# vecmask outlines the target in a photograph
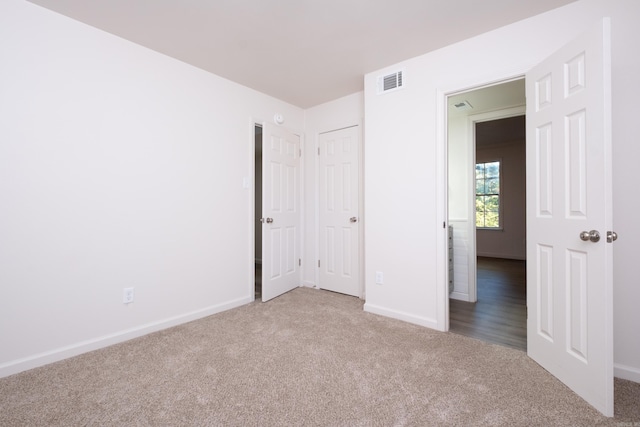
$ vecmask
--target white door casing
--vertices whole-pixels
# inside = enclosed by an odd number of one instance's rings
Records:
[[[262,237],[262,301],[267,301],[299,286],[300,282],[300,190],[300,138],[283,128],[267,123],[263,125],[262,164],[263,168]]]
[[[359,164],[359,126],[354,126],[320,134],[318,138],[319,150],[319,251],[320,255],[319,276],[319,288],[360,297],[360,249],[359,184],[360,171]]]
[[[527,257],[528,355],[605,415],[613,417],[613,388],[612,245],[607,243],[606,232],[612,229],[611,200],[611,100],[609,19],[605,19],[591,30],[561,49],[526,74],[527,110]],[[600,240],[596,242],[581,240],[581,231],[599,230]]]

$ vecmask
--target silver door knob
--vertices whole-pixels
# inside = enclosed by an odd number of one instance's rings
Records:
[[[270,224],[274,222],[273,218],[266,218],[266,223]]]
[[[350,220],[351,223],[354,223],[358,221],[357,217],[351,217]]]
[[[598,242],[600,239],[600,235],[598,231],[596,230],[593,230],[589,231],[584,231],[580,233],[580,239],[584,241],[590,241],[594,243]]]
[[[610,243],[611,243],[617,240],[618,236],[616,232],[612,231],[607,231],[607,242]]]

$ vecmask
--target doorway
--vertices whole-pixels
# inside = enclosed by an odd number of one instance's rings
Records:
[[[524,79],[504,83],[452,95],[448,99],[449,224],[452,230],[452,253],[450,257],[450,274],[453,278],[449,304],[449,331],[526,351],[526,178],[525,121],[524,110],[525,98]]]
[[[605,415],[613,416],[613,324],[612,320],[613,258],[612,244],[615,238],[611,213],[611,52],[610,19],[604,19],[526,71],[527,243],[527,355]],[[452,92],[439,91],[438,108],[438,157],[442,159],[438,187],[444,203],[439,211],[444,229],[450,216],[447,197],[457,196],[447,178],[452,176],[447,160],[455,159],[448,150],[447,135],[447,102]],[[446,290],[446,253],[447,233],[445,229],[438,236],[438,282],[439,304],[438,321],[443,330],[449,330],[449,300]]]
[[[262,215],[262,125],[254,124],[254,157],[255,161],[254,165],[254,204],[255,208],[254,213],[255,241],[254,282],[254,300],[261,300],[262,294],[262,225],[261,221]]]

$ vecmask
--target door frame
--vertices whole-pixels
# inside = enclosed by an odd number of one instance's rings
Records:
[[[475,125],[479,123],[524,115],[526,115],[526,105],[509,107],[503,109],[467,116],[468,130],[468,137],[471,142],[471,148],[472,156],[470,156],[471,163],[468,170],[473,170],[477,162]],[[468,302],[477,302],[477,239],[476,235],[477,229],[475,225],[475,203],[473,198],[469,198],[468,213],[469,221],[468,228],[470,239],[468,262],[469,269],[468,286]],[[471,190],[472,195],[475,191],[475,177],[471,173],[470,180],[467,184]],[[500,82],[489,86],[494,86],[511,81],[520,79],[514,79],[506,81]],[[486,88],[487,86],[483,86],[472,90]],[[524,75],[521,79],[524,80]]]
[[[249,293],[251,302],[255,301],[255,238],[256,234],[255,217],[256,212],[255,199],[255,193],[257,190],[255,187],[255,152],[256,148],[255,141],[255,127],[259,126],[263,128],[266,122],[264,119],[253,116],[249,118],[249,135],[248,139],[249,161],[248,174],[242,177],[244,190],[249,190],[247,195],[249,202],[249,209],[248,228],[249,232],[248,251],[247,276],[246,289]],[[305,202],[304,195],[304,146],[305,140],[304,133],[298,129],[294,129],[285,127],[291,133],[297,135],[300,139],[300,146],[301,154],[300,158],[299,181],[300,182],[299,195],[300,224],[301,230],[299,238],[299,242],[301,250],[299,255],[303,258],[304,238],[304,208]],[[302,285],[303,270],[302,267],[299,271],[299,281]],[[244,180],[248,180],[248,188],[244,184]],[[263,248],[263,257],[264,255],[264,246]]]
[[[358,209],[359,213],[358,222],[358,250],[359,248],[358,261],[359,281],[358,285],[359,293],[359,298],[365,300],[366,296],[365,290],[364,269],[364,225],[365,221],[364,202],[364,155],[363,132],[363,119],[356,122],[346,122],[320,128],[314,135],[314,141],[315,159],[314,164],[315,174],[314,178],[315,182],[315,194],[314,198],[315,210],[315,222],[314,226],[315,234],[315,249],[314,273],[313,275],[315,288],[322,289],[319,279],[320,277],[319,270],[317,263],[320,259],[320,199],[319,195],[320,187],[320,161],[318,153],[319,145],[319,135],[348,128],[354,127],[358,127],[358,157],[359,165],[358,188],[359,193],[358,200]]]
[[[448,284],[449,274],[447,265],[448,247],[448,227],[449,223],[448,212],[448,135],[447,131],[448,123],[448,98],[453,95],[471,91],[481,88],[493,86],[524,78],[527,71],[535,65],[535,61],[529,66],[511,70],[506,73],[497,73],[493,76],[481,76],[472,80],[437,89],[436,97],[436,199],[439,203],[437,209],[437,223],[442,225],[441,232],[437,234],[436,247],[440,250],[436,250],[436,278],[437,282],[436,291],[436,329],[442,331],[449,331],[449,297]],[[474,268],[472,278],[475,289],[476,273]],[[474,236],[472,251],[476,252]],[[473,158],[475,159],[475,149]]]

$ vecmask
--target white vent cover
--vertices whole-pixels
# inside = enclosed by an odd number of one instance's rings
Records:
[[[386,93],[392,91],[403,88],[404,86],[403,74],[403,70],[401,70],[396,72],[382,76],[379,76],[377,80],[378,94]]]
[[[473,106],[466,100],[462,100],[464,101],[457,102],[453,104],[457,111],[464,111],[473,109]]]

